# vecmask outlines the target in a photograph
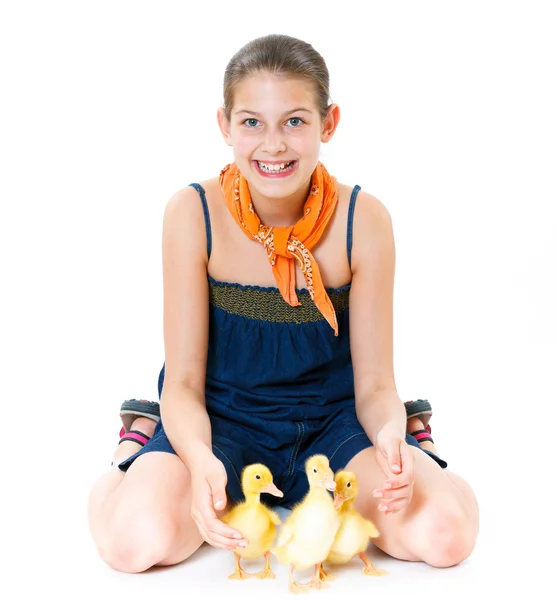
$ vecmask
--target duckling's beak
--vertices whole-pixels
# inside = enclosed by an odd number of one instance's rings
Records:
[[[281,491],[271,482],[262,490],[262,493],[268,493],[278,497],[283,497],[283,492]]]
[[[345,496],[339,493],[335,493],[334,498],[334,507],[337,509],[341,507],[344,502],[345,502],[346,498]]]
[[[328,490],[334,492],[336,488],[336,483],[332,477],[328,477],[328,478],[323,480],[322,485]]]

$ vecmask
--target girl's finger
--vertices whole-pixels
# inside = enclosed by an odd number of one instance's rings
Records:
[[[376,460],[381,470],[386,477],[391,477],[393,474],[391,469],[389,466],[387,457],[382,451],[378,450],[376,453]]]
[[[383,502],[377,508],[386,515],[390,514],[394,514],[398,512],[407,506],[409,502],[409,497],[405,496],[404,498],[399,498],[388,501]]]
[[[196,525],[201,536],[204,541],[205,542],[210,544],[211,543],[209,537],[200,524],[196,522]]]
[[[383,486],[385,490],[391,489],[395,489],[403,487],[410,484],[413,480],[413,476],[411,472],[404,472],[400,475],[395,477],[388,477]]]
[[[380,498],[383,500],[388,501],[405,497],[409,496],[410,487],[408,484],[401,487],[395,489],[379,490],[374,490],[373,495],[376,498]]]
[[[398,474],[402,472],[402,462],[400,454],[400,449],[401,441],[395,438],[389,438],[381,445],[381,449],[385,456],[386,467],[391,474]]]
[[[217,548],[227,550],[231,550],[238,546],[238,540],[233,541],[228,538],[214,534],[207,530],[203,523],[196,523],[201,536],[205,542]]]
[[[232,539],[216,534],[209,532],[207,537],[209,538],[208,543],[216,547],[226,550],[233,550],[237,548],[241,548],[246,546],[247,542],[240,540]]]
[[[205,542],[213,546],[223,549],[229,549],[225,545],[221,543],[221,540],[214,539],[203,520],[199,511],[193,509],[191,515],[195,523],[201,536]]]
[[[405,478],[398,478],[394,480],[389,480],[384,483],[382,488],[378,488],[381,492],[387,493],[392,491],[406,487],[410,482]]]
[[[238,531],[230,527],[215,517],[204,519],[204,524],[209,534],[214,534],[230,540],[235,540],[237,544],[237,542],[243,539],[242,534]]]
[[[208,535],[215,534],[230,539],[241,540],[243,536],[240,532],[230,527],[217,518],[216,513],[211,503],[206,501],[201,502],[203,503],[196,505],[201,507],[194,512],[192,511],[193,518],[201,522],[203,527]]]

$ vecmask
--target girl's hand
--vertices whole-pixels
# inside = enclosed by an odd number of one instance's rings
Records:
[[[217,548],[229,550],[233,550],[238,547],[244,547],[248,544],[240,532],[229,527],[217,517],[217,510],[221,514],[227,503],[226,489],[227,477],[224,465],[210,451],[204,456],[196,461],[193,465],[189,465],[191,476],[192,494],[191,515],[198,528],[201,535],[206,542]]]
[[[376,443],[376,459],[385,476],[385,482],[382,488],[373,491],[373,496],[381,499],[377,508],[386,515],[396,513],[408,506],[412,498],[414,479],[414,460],[408,445],[405,440],[390,430],[388,426],[384,426],[378,433]]]

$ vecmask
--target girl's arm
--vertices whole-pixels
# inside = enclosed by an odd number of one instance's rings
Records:
[[[161,414],[168,439],[180,458],[189,466],[198,459],[212,453],[210,421],[205,406],[205,381],[208,339],[208,316],[207,245],[202,205],[197,191],[189,185],[175,194],[168,203],[164,214],[162,244],[163,270],[164,308],[165,377],[161,398]]]
[[[224,465],[212,453],[211,426],[205,403],[205,382],[208,345],[209,303],[207,272],[207,244],[202,206],[197,191],[189,185],[170,199],[165,211],[163,226],[164,338],[165,350],[165,375],[161,399],[161,416],[167,436],[172,446],[188,468],[190,475],[190,507],[191,515],[205,541],[218,548],[233,550],[240,543],[246,545],[241,533],[220,521],[216,511],[222,511],[227,503],[226,487],[227,477]]]
[[[352,283],[350,295],[350,334],[354,376],[356,407],[358,418],[373,444],[377,446],[377,435],[382,429],[397,438],[404,439],[406,431],[406,412],[397,392],[393,372],[393,295],[395,264],[395,249],[391,218],[385,206],[370,194],[359,191],[354,217],[354,231],[352,255]]]

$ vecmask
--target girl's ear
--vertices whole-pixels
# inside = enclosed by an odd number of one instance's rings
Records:
[[[326,117],[323,122],[321,136],[321,142],[327,143],[331,140],[338,125],[340,120],[340,107],[336,104],[331,104],[328,108],[328,112]]]
[[[217,114],[217,119],[220,130],[226,144],[232,147],[232,141],[230,131],[230,123],[226,116],[225,110],[223,107],[219,107]]]

